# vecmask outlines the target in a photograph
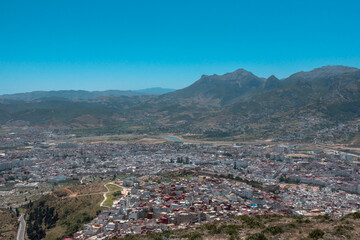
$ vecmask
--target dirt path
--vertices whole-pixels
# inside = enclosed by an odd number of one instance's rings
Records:
[[[75,197],[78,195],[66,187],[63,189],[66,190],[69,194],[70,192],[70,197]]]
[[[108,206],[103,206],[103,205],[107,199],[107,195],[110,191],[108,187],[107,186],[108,183],[103,186],[107,189],[107,192],[103,193],[104,199],[100,204],[100,207],[106,207]]]

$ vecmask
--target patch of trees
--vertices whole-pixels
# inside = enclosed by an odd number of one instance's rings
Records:
[[[219,175],[218,176],[218,177],[225,178],[241,182],[245,183],[255,188],[259,189],[263,189],[263,185],[259,182],[252,180],[244,179],[238,176],[234,177],[234,175],[233,174],[223,175],[225,174],[221,174]]]
[[[82,227],[84,223],[90,222],[93,217],[89,215],[89,214],[85,212],[74,214],[70,217],[67,217],[70,215],[71,211],[68,209],[66,209],[64,215],[60,221],[60,224],[66,228],[66,230],[64,236],[71,236],[76,232]]]
[[[204,132],[204,136],[207,138],[223,138],[231,136],[230,132],[220,131],[222,130],[217,130],[213,129],[215,130],[208,130]]]
[[[57,220],[59,219],[54,207],[49,207],[45,205],[45,201],[41,201],[35,206],[32,205],[34,204],[29,204],[30,211],[29,212],[29,216],[27,222],[27,234],[30,240],[43,239],[46,235],[45,230],[48,229],[55,227]]]
[[[287,177],[283,175],[281,175],[279,179],[279,182],[282,182],[292,184],[298,184],[300,183],[300,179],[294,179]]]

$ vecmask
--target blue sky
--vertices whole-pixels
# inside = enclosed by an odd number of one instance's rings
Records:
[[[182,88],[196,81],[203,74],[221,74],[244,68],[261,77],[267,77],[273,74],[280,78],[286,77],[292,73],[325,65],[344,65],[360,67],[360,0],[306,0],[230,1],[144,0],[121,1],[63,0],[12,1],[0,0],[0,94],[41,90],[77,89],[94,90],[119,89],[138,89],[152,87]]]

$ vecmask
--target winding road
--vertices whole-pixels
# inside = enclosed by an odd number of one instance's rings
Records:
[[[17,240],[24,240],[25,229],[26,227],[26,223],[24,219],[24,213],[21,213],[21,215],[19,219],[20,219],[20,222],[17,235]]]
[[[100,204],[101,207],[106,207],[110,208],[107,206],[103,206],[103,205],[107,199],[107,194],[111,192],[110,191],[108,187],[106,186],[109,184],[111,184],[117,186],[121,188],[122,197],[119,199],[123,199],[124,196],[128,196],[126,195],[130,192],[131,188],[127,188],[117,184],[113,182],[108,182],[110,183],[106,183],[104,186],[107,190],[108,191],[103,193],[104,199]]]
[[[107,188],[107,184],[104,185],[104,186],[107,190],[108,191],[103,194],[104,198],[104,200],[100,203],[100,207],[106,207],[108,206],[103,206],[104,203],[107,199],[107,195],[110,191],[108,187]]]

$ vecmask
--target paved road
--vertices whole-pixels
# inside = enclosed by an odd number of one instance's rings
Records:
[[[17,235],[17,240],[24,240],[25,229],[26,227],[26,223],[24,219],[24,213],[21,213],[20,220],[20,222]]]

